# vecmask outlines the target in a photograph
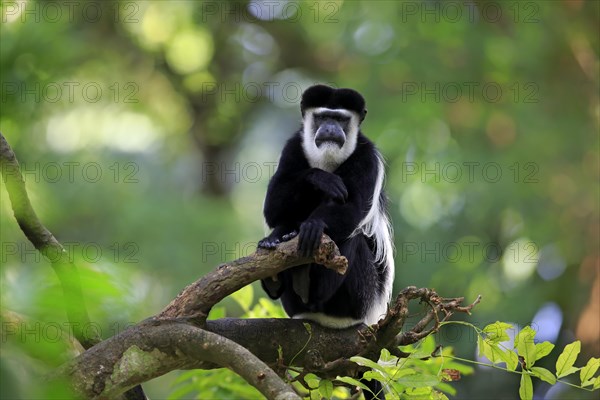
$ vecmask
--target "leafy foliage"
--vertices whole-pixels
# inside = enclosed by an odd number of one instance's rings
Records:
[[[471,324],[463,323],[473,328],[478,333],[478,340],[479,354],[486,357],[494,368],[502,368],[495,365],[504,363],[506,371],[521,374],[519,393],[521,399],[528,400],[533,398],[533,389],[532,376],[553,385],[561,383],[587,391],[595,390],[600,388],[600,376],[593,377],[600,366],[600,359],[591,357],[585,367],[579,368],[574,366],[580,352],[581,344],[579,340],[566,345],[556,361],[554,373],[544,367],[534,366],[536,362],[549,355],[556,346],[549,342],[535,343],[536,332],[529,325],[520,330],[516,336],[512,348],[508,348],[502,345],[510,340],[509,331],[514,329],[510,323],[496,322],[480,329]],[[579,385],[560,379],[573,374],[580,370],[580,376]],[[478,362],[472,362],[481,365],[486,365]],[[462,361],[469,362],[468,360],[461,359]],[[451,321],[444,324],[452,324]],[[591,390],[586,387],[592,386]]]

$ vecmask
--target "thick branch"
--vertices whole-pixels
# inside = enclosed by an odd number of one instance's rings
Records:
[[[223,340],[218,343],[236,343],[262,361],[280,372],[291,366],[301,367],[322,377],[333,378],[338,375],[354,376],[365,370],[348,360],[355,355],[361,355],[377,361],[381,348],[385,347],[393,353],[402,356],[397,350],[397,345],[413,343],[437,329],[437,324],[426,330],[427,324],[436,319],[437,312],[467,312],[478,300],[470,306],[461,308],[459,299],[445,299],[439,303],[440,308],[431,308],[411,330],[398,335],[399,329],[392,333],[391,326],[402,329],[391,317],[387,317],[378,326],[370,327],[360,326],[339,330],[325,328],[313,322],[285,319],[232,319],[228,318],[207,322],[203,330],[188,324],[186,319],[174,320],[151,318],[96,346],[74,360],[67,369],[70,375],[78,384],[77,388],[83,395],[93,398],[116,394],[136,384],[164,374],[175,369],[211,369],[222,365],[237,372],[258,388],[250,378],[256,376],[255,371],[263,366],[252,361],[251,365],[236,364],[241,360],[232,354],[238,351],[227,348],[223,351],[233,352],[228,359],[222,355],[215,359],[209,350],[215,345],[206,331],[210,331]],[[409,300],[423,297],[427,301],[434,301],[438,296],[433,290],[410,287],[401,292],[389,315],[406,315]],[[310,330],[305,327],[305,323],[310,323]],[[203,340],[209,341],[205,349]],[[110,383],[110,392],[106,388]]]
[[[230,294],[255,281],[269,277],[294,266],[305,264],[314,261],[341,274],[345,273],[348,263],[345,257],[341,256],[335,243],[324,234],[321,244],[314,258],[299,257],[296,253],[298,237],[278,245],[277,250],[269,250],[259,249],[253,254],[219,266],[216,270],[206,275],[184,289],[156,318],[165,319],[183,317],[204,320],[212,306]]]
[[[127,389],[176,369],[227,367],[237,373],[269,399],[299,399],[294,391],[268,366],[244,347],[222,336],[182,322],[166,321],[146,321],[122,333],[99,344],[62,368],[59,374],[69,376],[74,383],[74,390],[88,398],[112,398]]]

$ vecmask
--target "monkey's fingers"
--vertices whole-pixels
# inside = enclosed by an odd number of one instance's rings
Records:
[[[342,188],[333,188],[332,190],[332,194],[331,196],[334,201],[341,203],[345,203],[348,195],[347,191],[345,187],[340,187]]]
[[[300,254],[304,257],[308,257],[312,256],[319,246],[321,237],[325,227],[325,223],[320,220],[307,220],[302,224],[300,228],[298,249]]]
[[[347,200],[348,196],[348,192],[346,187],[344,183],[340,179],[340,185],[337,186],[337,190],[340,194],[341,199],[344,203]]]

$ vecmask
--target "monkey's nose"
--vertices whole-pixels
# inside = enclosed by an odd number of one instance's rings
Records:
[[[316,133],[315,138],[315,142],[318,148],[325,142],[331,142],[336,144],[340,147],[344,146],[345,140],[345,134],[343,130],[336,124],[332,124],[324,123],[319,128]]]

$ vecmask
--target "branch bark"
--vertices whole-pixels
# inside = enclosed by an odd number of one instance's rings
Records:
[[[345,273],[348,263],[345,257],[341,256],[338,248],[330,238],[324,235],[320,247],[314,257],[299,257],[296,253],[298,241],[297,237],[278,246],[276,250],[258,249],[253,255],[241,258],[229,263],[222,264],[215,270],[184,289],[156,318],[164,319],[184,317],[194,319],[201,323],[205,320],[212,306],[230,294],[255,281],[276,275],[283,270],[312,262],[316,262],[341,274]]]
[[[275,399],[280,392],[292,397],[293,393],[274,373],[273,369],[282,375],[287,367],[299,367],[325,378],[334,378],[339,375],[357,376],[366,370],[348,359],[356,354],[377,361],[382,347],[401,357],[406,355],[398,353],[397,346],[415,343],[428,334],[435,333],[440,326],[436,323],[430,326],[431,321],[438,321],[438,312],[448,316],[455,312],[468,312],[478,301],[467,307],[460,306],[460,299],[442,299],[431,289],[410,287],[401,292],[387,317],[371,328],[363,325],[340,330],[327,328],[310,321],[290,319],[238,319],[228,318],[205,322],[203,328],[191,325],[197,321],[185,318],[171,319],[150,318],[85,352],[64,367],[61,372],[71,378],[78,393],[90,398],[104,398],[113,396],[132,386],[162,375],[174,369],[207,369],[226,367],[235,371],[270,399]],[[417,299],[427,302],[437,302],[411,330],[398,334],[403,325],[400,321],[408,315],[408,301]]]

